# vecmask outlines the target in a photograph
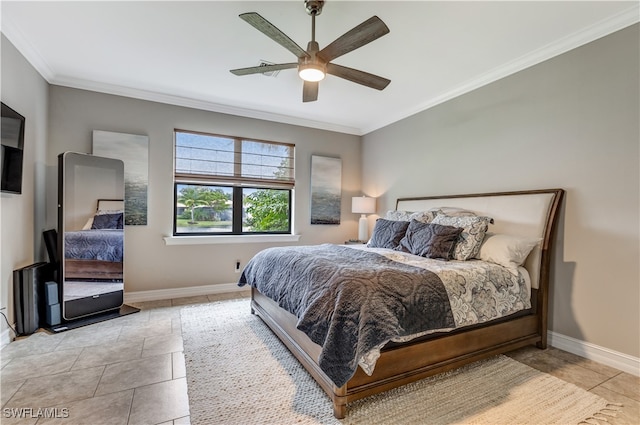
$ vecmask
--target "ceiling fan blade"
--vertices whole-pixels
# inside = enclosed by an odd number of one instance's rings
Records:
[[[248,75],[253,74],[271,72],[286,69],[296,68],[299,65],[296,63],[287,63],[283,64],[263,65],[258,66],[236,69],[230,70],[230,72],[238,76]]]
[[[376,16],[373,17],[362,23],[341,36],[321,50],[318,54],[324,61],[329,62],[336,58],[365,45],[390,32],[388,28],[383,21]]]
[[[310,56],[309,54],[299,46],[284,33],[256,12],[245,13],[240,14],[239,17],[285,48],[294,54],[298,58]]]
[[[309,102],[316,101],[318,96],[318,89],[319,85],[318,82],[312,82],[304,81],[303,90],[303,102]]]
[[[327,66],[327,73],[365,86],[379,90],[383,90],[390,82],[390,80],[379,76],[362,71],[330,63]]]

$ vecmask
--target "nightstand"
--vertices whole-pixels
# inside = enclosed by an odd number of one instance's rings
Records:
[[[344,242],[345,245],[363,245],[367,244],[367,241],[349,240]]]

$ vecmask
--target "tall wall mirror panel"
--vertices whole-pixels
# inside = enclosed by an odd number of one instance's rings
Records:
[[[120,308],[123,304],[124,290],[124,165],[121,160],[73,152],[66,152],[59,155],[58,230],[58,252],[63,253],[59,272],[61,287],[61,298],[63,318],[68,321]]]

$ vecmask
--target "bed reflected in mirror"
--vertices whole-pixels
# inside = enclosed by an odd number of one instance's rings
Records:
[[[120,308],[123,304],[124,282],[124,163],[120,160],[72,152],[67,152],[59,155],[59,201],[58,228],[61,235],[59,252],[65,253],[60,268],[63,318],[67,321]]]

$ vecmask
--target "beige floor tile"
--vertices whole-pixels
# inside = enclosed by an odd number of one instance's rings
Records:
[[[172,333],[173,334],[151,337],[145,338],[142,353],[142,357],[146,357],[160,354],[178,352],[183,351],[183,341],[181,335],[177,335]]]
[[[153,309],[170,307],[172,306],[171,299],[164,299],[162,300],[146,301],[142,302],[132,303],[127,303],[127,304],[140,309],[145,310],[149,310]]]
[[[61,404],[65,404],[73,401],[92,397],[104,370],[103,366],[28,379],[20,388],[8,402],[5,407],[20,407],[36,409],[50,407]]]
[[[513,358],[519,361],[543,372],[548,373],[582,388],[588,390],[596,386],[605,381],[609,377],[593,370],[577,365],[557,356],[552,355],[549,350],[539,350],[528,353],[522,352]]]
[[[186,377],[186,367],[185,360],[183,352],[173,352],[172,355],[172,365],[173,379],[176,379]]]
[[[555,368],[547,373],[573,384],[586,390],[593,388],[607,379],[607,376],[586,368],[570,363],[568,363],[561,367]]]
[[[1,377],[3,381],[23,380],[35,377],[49,375],[69,371],[81,352],[82,348],[75,348],[66,350],[56,351],[49,353],[13,358],[2,370]]]
[[[547,351],[548,354],[562,359],[577,365],[594,371],[602,375],[609,377],[613,377],[620,373],[620,370],[602,364],[568,352],[558,349],[554,347],[550,347]]]
[[[121,362],[140,358],[141,356],[144,340],[136,340],[132,341],[124,341],[87,347],[84,348],[72,368],[74,370],[102,365],[107,365]]]
[[[620,374],[603,383],[602,386],[615,392],[640,402],[640,378],[627,373],[620,373]]]
[[[105,344],[113,343],[117,342],[122,326],[100,326],[100,324],[95,324],[64,332],[64,337],[55,350],[60,350],[81,347],[86,347]]]
[[[163,354],[161,355],[118,363],[107,366],[96,391],[96,395],[111,393],[164,381],[172,380],[172,365],[171,354]]]
[[[607,417],[607,424],[612,425],[636,425],[640,424],[640,401],[634,400],[624,396],[619,393],[610,390],[600,385],[589,391],[613,403],[619,403],[623,405],[620,412],[617,413],[616,416],[611,418]]]
[[[38,420],[37,412],[34,412],[26,410],[20,410],[11,409],[7,410],[2,410],[2,418],[0,423],[3,425],[35,425]]]
[[[27,380],[22,380],[8,381],[2,378],[0,374],[0,407],[4,407],[5,405],[26,381]]]
[[[174,307],[166,308],[150,310],[149,313],[149,317],[151,322],[159,320],[170,319],[180,319],[180,311],[183,306],[178,306]]]
[[[172,333],[172,326],[171,319],[163,319],[161,320],[150,321],[147,325],[141,326],[123,326],[119,337],[119,341],[142,339],[153,336],[168,335]]]
[[[61,406],[68,409],[68,418],[40,420],[37,425],[127,425],[133,396],[134,389],[124,391],[115,393],[72,402],[67,405]]]
[[[142,424],[156,424],[183,417],[189,415],[189,409],[186,378],[179,379],[141,387],[135,389],[129,424],[131,425]]]
[[[205,295],[201,295],[203,296],[193,296],[189,297],[175,298],[171,300],[172,304],[172,306],[177,306],[197,304],[204,303],[209,303],[209,298]]]
[[[51,334],[41,331],[42,332],[37,332],[27,337],[22,337],[12,342],[3,348],[0,352],[0,356],[2,359],[3,368],[5,363],[8,359],[30,355],[42,354],[54,351],[63,338],[63,334]]]

